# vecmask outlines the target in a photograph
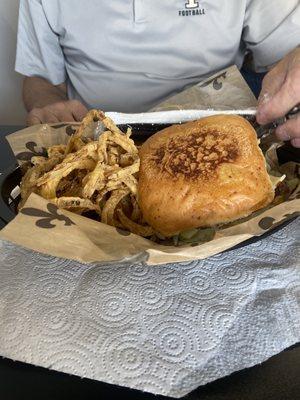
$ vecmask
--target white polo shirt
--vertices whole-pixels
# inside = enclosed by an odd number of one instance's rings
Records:
[[[201,80],[205,77],[232,64],[242,65],[246,49],[253,53],[255,68],[259,71],[279,60],[288,52],[300,44],[300,6],[298,0],[124,0],[20,0],[19,26],[16,63],[16,71],[24,75],[45,78],[55,85],[67,81],[69,97],[79,99],[89,107],[96,107],[111,111],[134,112],[146,111],[167,97]]]

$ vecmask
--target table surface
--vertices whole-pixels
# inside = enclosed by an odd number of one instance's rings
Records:
[[[75,399],[85,399],[116,398],[133,400],[138,399],[167,399],[166,397],[156,396],[91,380],[84,379],[6,359],[0,358],[0,399],[10,400],[32,398],[58,400],[71,397]],[[201,387],[186,397],[187,400],[286,400],[295,400],[300,399],[300,346],[299,344],[273,357],[260,365],[235,373],[228,377],[216,381]],[[4,136],[21,128],[16,126],[0,126],[0,173],[16,162]],[[3,225],[0,218],[0,230]]]

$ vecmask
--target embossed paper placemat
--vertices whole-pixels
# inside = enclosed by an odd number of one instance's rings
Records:
[[[300,218],[250,245],[208,258],[204,260],[151,267],[142,262],[135,264],[131,261],[115,264],[82,264],[78,262],[42,255],[4,241],[0,241],[0,354],[5,357],[60,371],[167,396],[181,397],[201,385],[263,361],[300,340]]]

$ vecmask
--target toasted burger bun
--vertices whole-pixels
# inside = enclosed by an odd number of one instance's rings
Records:
[[[253,212],[269,204],[274,198],[274,190],[266,169],[264,157],[258,145],[256,133],[248,121],[241,117],[228,115],[220,115],[204,118],[195,122],[172,126],[154,135],[144,143],[140,150],[141,163],[138,188],[139,204],[145,220],[158,232],[166,236],[171,236],[192,228],[207,227],[233,221],[249,215]]]

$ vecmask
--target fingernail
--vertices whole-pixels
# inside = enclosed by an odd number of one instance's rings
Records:
[[[276,131],[276,133],[279,139],[281,139],[283,141],[288,141],[292,138],[291,137],[287,131],[283,129],[278,128]]]
[[[271,100],[271,95],[270,97],[269,93],[263,93],[263,94],[259,96],[258,103],[258,108],[256,116],[257,121],[261,124],[263,124],[267,122],[269,120],[266,118],[266,114],[265,111],[267,103]]]
[[[270,101],[271,95],[270,97],[269,93],[265,92],[266,93],[261,94],[258,99],[258,104],[261,105],[265,104]]]
[[[293,139],[291,142],[292,145],[297,148],[300,148],[300,138],[295,138],[297,139]]]

